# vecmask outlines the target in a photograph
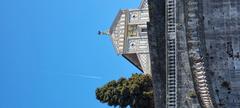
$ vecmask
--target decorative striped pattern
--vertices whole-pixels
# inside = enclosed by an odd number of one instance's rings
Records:
[[[166,78],[167,79],[166,83],[167,82],[166,86],[167,92],[166,100],[167,104],[166,103],[166,108],[177,108],[177,74],[176,49],[176,1],[174,0],[167,0],[167,8],[166,12],[167,16],[167,35],[166,39],[167,39],[167,74]]]
[[[124,45],[124,37],[125,29],[125,25],[126,21],[125,23],[126,16],[123,11],[120,17],[118,22],[117,23],[115,28],[114,29],[112,34],[111,34],[114,45],[117,50],[117,52],[118,54],[122,54],[123,53]]]

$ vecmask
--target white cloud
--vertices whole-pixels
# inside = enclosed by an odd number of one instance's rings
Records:
[[[99,76],[90,75],[82,74],[71,74],[67,73],[67,75],[71,76],[84,78],[89,79],[94,79],[99,80],[103,78]]]

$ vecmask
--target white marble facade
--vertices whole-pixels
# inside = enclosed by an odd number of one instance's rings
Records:
[[[141,70],[146,74],[150,74],[151,73],[150,64],[150,60],[148,43],[147,28],[147,22],[149,21],[149,17],[147,0],[143,0],[140,5],[139,8],[135,9],[130,9],[120,10],[117,15],[109,31],[109,35],[111,36],[112,41],[117,53],[123,56],[128,60],[134,65]]]

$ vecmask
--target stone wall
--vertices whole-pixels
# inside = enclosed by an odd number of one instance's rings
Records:
[[[149,7],[149,11],[150,21],[148,24],[148,32],[149,46],[151,62],[152,75],[153,81],[154,92],[155,108],[165,108],[166,104],[166,59],[165,61],[166,57],[165,34],[165,0],[148,0]]]

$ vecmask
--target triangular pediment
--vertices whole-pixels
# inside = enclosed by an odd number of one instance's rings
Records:
[[[122,54],[123,53],[124,45],[124,35],[125,37],[124,32],[125,34],[126,18],[125,12],[124,10],[120,10],[117,15],[113,23],[112,24],[112,25],[109,32],[114,46],[118,54]]]

